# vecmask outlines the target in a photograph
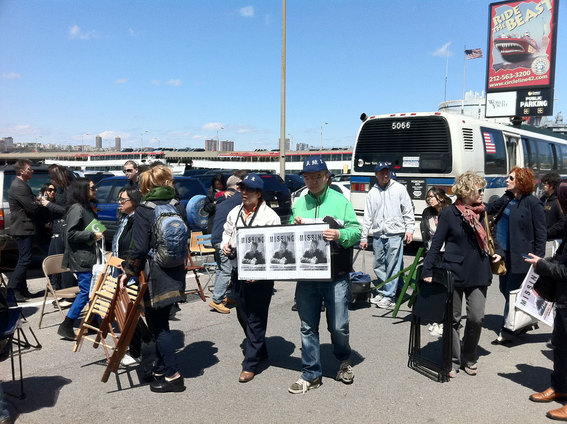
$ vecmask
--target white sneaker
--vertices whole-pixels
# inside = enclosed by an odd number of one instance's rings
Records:
[[[354,379],[354,373],[349,359],[341,362],[339,370],[337,374],[336,379],[337,381],[341,381],[346,384],[352,384]]]
[[[312,381],[307,381],[300,378],[294,383],[289,387],[288,391],[293,394],[305,394],[308,390],[315,389],[321,386],[322,382],[321,377],[318,377]]]
[[[396,304],[396,303],[392,301],[393,300],[387,297],[385,297],[379,301],[376,305],[378,308],[389,309],[394,309]]]
[[[127,353],[126,353],[119,364],[123,367],[129,367],[134,366],[140,364],[140,358],[138,358],[134,357]]]
[[[370,303],[374,304],[378,304],[384,297],[383,295],[379,294],[378,294],[370,299]]]

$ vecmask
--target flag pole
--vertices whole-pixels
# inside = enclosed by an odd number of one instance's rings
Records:
[[[461,113],[463,116],[464,112],[465,93],[466,79],[466,44],[464,47],[463,66],[463,87],[462,96]]]

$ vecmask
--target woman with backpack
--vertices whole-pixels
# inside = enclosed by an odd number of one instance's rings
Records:
[[[92,204],[96,196],[96,188],[94,182],[85,178],[77,178],[70,184],[68,196],[68,207],[65,218],[66,231],[64,256],[62,262],[62,266],[69,269],[76,274],[80,291],[70,308],[65,319],[58,328],[58,333],[63,339],[73,341],[76,337],[73,328],[74,321],[79,317],[82,310],[89,300],[89,293],[92,276],[92,268],[96,261],[96,242],[102,239],[103,233],[85,230],[97,216]]]
[[[156,357],[152,370],[146,377],[150,382],[150,389],[154,392],[179,392],[185,390],[183,377],[178,371],[175,358],[175,348],[169,325],[169,316],[173,304],[185,300],[185,257],[187,250],[188,227],[186,223],[186,212],[182,203],[176,199],[173,176],[171,170],[162,164],[151,168],[140,176],[139,184],[142,195],[142,201],[136,210],[133,231],[133,249],[122,265],[124,272],[119,281],[122,286],[133,276],[138,277],[144,271],[148,285],[145,297],[145,314],[148,325],[156,341]]]

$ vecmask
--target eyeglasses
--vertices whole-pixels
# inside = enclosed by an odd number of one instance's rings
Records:
[[[134,171],[134,169],[125,169],[123,170],[124,174],[135,172]]]
[[[511,175],[508,175],[507,179],[511,181],[514,181],[515,179],[515,177]]]
[[[55,191],[55,188],[48,188],[44,191],[48,191],[53,192]]]
[[[127,198],[120,197],[118,200],[119,205],[120,204],[123,204],[129,201],[131,199]]]
[[[478,192],[479,195],[484,193],[485,191],[485,189],[484,188],[480,188],[479,187]]]

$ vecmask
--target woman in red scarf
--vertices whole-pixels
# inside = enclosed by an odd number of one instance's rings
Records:
[[[453,344],[452,355],[453,367],[448,377],[455,377],[460,368],[470,375],[476,375],[478,355],[477,348],[484,316],[487,288],[492,281],[491,261],[499,261],[504,252],[497,246],[497,254],[490,258],[484,224],[484,205],[482,201],[486,180],[470,171],[457,177],[452,189],[457,198],[456,202],[442,211],[439,216],[438,225],[429,251],[425,259],[422,276],[425,282],[432,282],[432,269],[437,263],[442,268],[448,269],[454,274],[455,284],[453,299]],[[466,299],[467,320],[461,344],[459,329],[462,312],[463,295]],[[445,243],[445,252],[441,259],[440,250]]]

